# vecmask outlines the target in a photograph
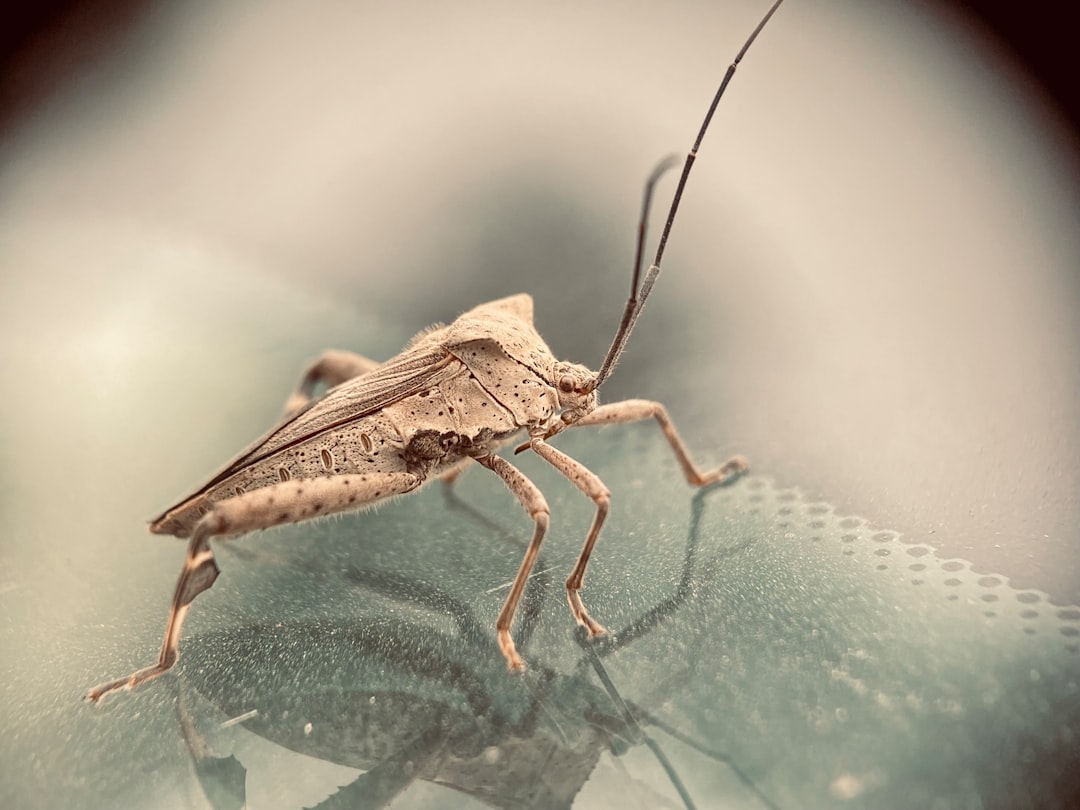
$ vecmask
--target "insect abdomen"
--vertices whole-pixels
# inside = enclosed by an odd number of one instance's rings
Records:
[[[395,428],[383,414],[377,413],[360,419],[335,431],[322,433],[237,469],[213,485],[200,490],[172,507],[150,524],[151,533],[187,537],[194,525],[215,503],[290,480],[307,480],[351,474],[406,472],[406,465],[400,454],[404,444]]]

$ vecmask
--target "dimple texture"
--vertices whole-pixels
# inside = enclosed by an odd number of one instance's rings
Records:
[[[824,544],[851,565],[864,567],[896,581],[929,591],[942,600],[980,609],[985,618],[996,623],[1003,632],[1021,632],[1027,635],[1039,634],[1064,645],[1066,650],[1075,654],[1080,653],[1080,607],[1054,607],[1048,595],[1037,590],[1013,588],[1005,575],[976,571],[967,560],[938,558],[931,544],[910,541],[899,533],[874,526],[864,518],[836,513],[831,504],[808,501],[797,489],[778,490],[764,477],[753,477],[744,482],[749,495],[744,497],[758,513],[773,513],[775,528],[785,530],[791,540],[808,539],[816,545]]]

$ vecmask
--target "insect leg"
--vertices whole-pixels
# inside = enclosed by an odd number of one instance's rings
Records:
[[[477,458],[478,463],[491,470],[501,477],[535,523],[534,535],[528,547],[496,623],[499,645],[511,671],[524,671],[525,665],[517,651],[511,636],[510,631],[517,609],[549,524],[550,511],[544,495],[528,478],[515,467],[499,456],[490,455]]]
[[[678,433],[665,407],[659,402],[633,399],[602,405],[574,423],[573,427],[627,423],[652,418],[656,419],[673,450],[688,483],[697,486],[728,482],[749,469],[749,462],[742,456],[735,456],[714,470],[701,472],[692,459],[688,449]]]
[[[219,571],[208,543],[210,532],[204,518],[195,528],[190,539],[185,563],[176,587],[158,660],[156,664],[138,670],[127,677],[98,685],[87,694],[87,699],[96,703],[106,694],[122,688],[132,689],[163,674],[175,663],[181,628],[192,601],[198,594],[212,586],[218,575]]]
[[[404,494],[418,487],[423,479],[410,473],[382,473],[293,480],[249,492],[215,503],[193,528],[184,565],[176,586],[157,663],[139,670],[126,677],[99,685],[87,693],[87,699],[96,702],[109,693],[123,688],[132,689],[163,674],[176,663],[183,622],[195,597],[212,586],[219,572],[209,541],[214,537],[234,537],[255,530],[360,508],[396,495]]]
[[[567,596],[571,611],[577,622],[586,628],[590,636],[605,634],[606,630],[589,615],[579,596],[589,558],[609,509],[610,493],[599,477],[579,462],[546,443],[542,437],[536,436],[531,439],[530,446],[539,455],[551,464],[594,502],[598,508],[578,559],[566,582]]]
[[[301,409],[311,401],[315,387],[321,383],[331,387],[347,380],[367,373],[378,367],[381,363],[351,352],[332,349],[326,351],[306,368],[298,388],[288,397],[284,410],[285,415],[289,415]]]

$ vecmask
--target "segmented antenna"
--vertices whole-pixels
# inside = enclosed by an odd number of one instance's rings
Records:
[[[599,387],[611,374],[622,352],[630,334],[661,269],[661,262],[688,177],[706,132],[719,102],[745,54],[783,1],[776,0],[746,41],[728,68],[707,112],[693,145],[687,155],[659,242],[654,260],[639,288],[647,222],[654,185],[662,174],[674,165],[675,160],[670,157],[664,159],[650,175],[646,183],[641,216],[638,231],[638,239],[631,290],[618,330],[597,376],[595,386]]]

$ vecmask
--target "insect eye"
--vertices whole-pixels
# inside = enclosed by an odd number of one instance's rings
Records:
[[[572,393],[574,389],[574,379],[569,375],[563,375],[559,381],[558,386],[560,391],[564,393]]]

